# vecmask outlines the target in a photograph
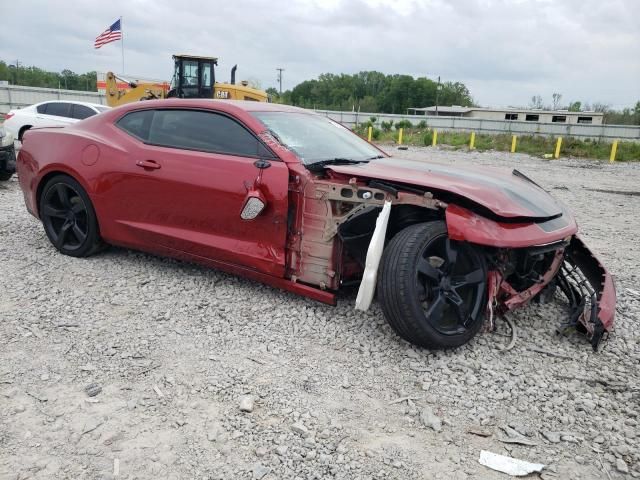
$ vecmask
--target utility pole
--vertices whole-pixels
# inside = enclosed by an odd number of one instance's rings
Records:
[[[19,83],[19,71],[20,63],[18,59],[16,59],[16,62],[15,67],[16,65],[15,74],[15,84],[18,85]]]
[[[282,94],[282,72],[285,70],[282,68],[276,68],[276,69],[278,72],[278,77],[277,79],[279,83],[279,92],[281,96]]]
[[[438,81],[436,89],[436,106],[435,104],[436,109],[435,112],[437,117],[439,115],[438,110],[439,93],[440,87],[440,76],[438,76]]]

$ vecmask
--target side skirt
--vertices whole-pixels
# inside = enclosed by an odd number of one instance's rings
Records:
[[[219,270],[224,272],[253,280],[327,304],[335,306],[337,302],[335,293],[318,289],[311,286],[295,282],[285,278],[277,277],[253,270],[243,266],[218,261],[162,246],[156,245],[156,248],[143,249],[138,246],[127,245],[120,243],[116,245],[162,256],[168,256],[176,259],[199,264]]]

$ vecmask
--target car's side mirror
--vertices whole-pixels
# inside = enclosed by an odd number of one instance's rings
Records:
[[[257,188],[253,188],[247,192],[240,216],[243,220],[253,220],[263,211],[267,204],[264,194]]]

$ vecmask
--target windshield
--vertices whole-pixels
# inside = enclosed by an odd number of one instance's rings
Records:
[[[277,136],[279,141],[291,150],[306,164],[338,159],[342,160],[365,161],[383,157],[381,152],[370,144],[339,124],[328,118],[320,115],[292,112],[252,112],[269,130]]]

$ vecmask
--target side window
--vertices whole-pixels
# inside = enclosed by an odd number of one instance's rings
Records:
[[[193,110],[157,110],[154,116],[149,137],[149,143],[163,146],[243,156],[256,157],[265,150],[256,137],[237,122],[226,116],[216,113]]]
[[[72,118],[79,119],[85,119],[97,114],[95,111],[88,107],[83,105],[74,104],[72,110]]]
[[[46,114],[48,103],[43,103],[45,104],[42,104],[37,107],[37,113],[42,114]]]
[[[201,63],[201,87],[206,88],[211,87],[212,73],[212,63]]]
[[[197,85],[198,71],[198,63],[195,61],[185,61],[183,64],[183,75],[184,85],[188,85],[195,86]]]
[[[47,105],[46,114],[51,115],[71,118],[71,108],[72,104],[68,103],[56,102],[52,102]]]
[[[152,119],[154,114],[154,110],[142,110],[140,111],[135,111],[127,114],[119,120],[117,121],[116,125],[123,130],[133,136],[145,142],[149,139],[149,132]]]
[[[179,96],[186,98],[198,98],[198,61],[186,61],[183,63],[182,88]]]

